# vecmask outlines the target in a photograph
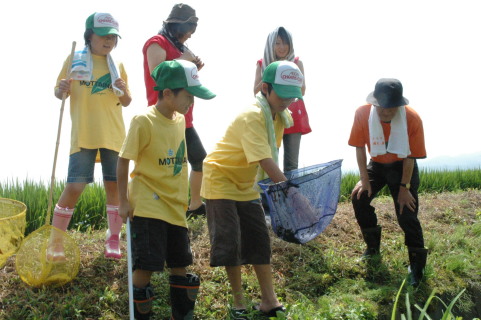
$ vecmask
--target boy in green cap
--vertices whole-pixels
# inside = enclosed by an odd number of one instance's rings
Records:
[[[257,182],[268,177],[275,183],[287,180],[277,163],[277,150],[281,144],[284,128],[294,124],[287,109],[290,104],[298,99],[302,99],[303,74],[294,63],[287,61],[278,61],[269,65],[264,72],[260,91],[257,95],[255,103],[242,113],[231,123],[222,139],[204,161],[204,174],[201,195],[206,199],[207,217],[211,246],[210,266],[225,266],[233,294],[233,304],[230,316],[235,319],[247,319],[248,313],[241,282],[241,266],[247,264],[253,265],[261,290],[261,303],[253,308],[264,316],[275,317],[278,312],[286,312],[278,300],[273,287],[270,260],[271,254],[270,239],[261,202]],[[295,192],[295,188],[289,187],[288,193]]]
[[[134,299],[136,319],[149,319],[154,295],[150,282],[153,271],[163,271],[165,262],[170,270],[169,282],[172,311],[172,319],[192,319],[196,296],[200,283],[199,277],[187,273],[186,267],[193,263],[185,213],[188,205],[188,179],[185,137],[185,120],[183,115],[187,112],[194,101],[194,96],[204,99],[211,99],[216,96],[202,85],[198,79],[197,68],[192,62],[181,60],[173,60],[160,63],[151,74],[157,85],[154,89],[160,93],[156,106],[149,107],[146,113],[133,117],[130,128],[119,155],[117,171],[120,204],[119,213],[123,220],[130,219],[131,223]],[[132,159],[136,164],[130,175],[131,179],[128,184],[129,163]]]

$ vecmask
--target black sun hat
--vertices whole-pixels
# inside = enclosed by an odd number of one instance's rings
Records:
[[[406,105],[410,102],[403,95],[403,88],[402,84],[399,80],[391,78],[382,78],[377,81],[375,86],[375,90],[367,96],[367,102],[373,105],[380,106],[384,108],[392,108]]]
[[[195,10],[190,6],[186,4],[180,3],[174,5],[168,17],[164,22],[167,23],[196,23],[198,22],[198,18],[196,16]]]

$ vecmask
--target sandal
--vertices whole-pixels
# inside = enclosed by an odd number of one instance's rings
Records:
[[[196,209],[192,210],[188,210],[186,211],[186,215],[188,218],[191,217],[201,216],[206,214],[206,207],[205,203],[201,202],[203,203]]]
[[[279,306],[271,309],[269,311],[265,312],[260,309],[260,304],[253,306],[253,309],[258,312],[264,317],[266,318],[277,317],[277,312],[287,313],[286,312],[286,310],[284,306],[282,305]]]

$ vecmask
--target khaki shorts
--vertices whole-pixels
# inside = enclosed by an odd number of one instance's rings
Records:
[[[238,201],[223,199],[217,199],[215,200],[206,200],[207,218],[211,247],[210,264],[212,267],[219,266],[238,266],[246,264],[259,265],[266,264],[270,264],[271,250],[270,240],[264,212],[259,199],[251,201]]]

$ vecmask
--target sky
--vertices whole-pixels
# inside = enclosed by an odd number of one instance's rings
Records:
[[[404,95],[423,120],[428,158],[469,154],[481,152],[480,136],[481,106],[479,95],[481,88],[481,22],[476,1],[392,0],[284,1],[254,1],[193,0],[186,2],[195,9],[199,20],[196,33],[185,43],[206,64],[199,74],[201,82],[218,96],[211,101],[195,100],[194,124],[208,153],[222,136],[227,126],[241,110],[252,102],[256,61],[262,57],[267,35],[280,25],[288,29],[293,37],[295,53],[303,61],[307,88],[305,102],[313,132],[302,137],[299,165],[302,167],[343,158],[343,171],[357,170],[354,148],[347,145],[355,110],[363,104],[379,78],[398,78],[404,85]],[[80,49],[84,46],[83,35],[86,17],[95,12],[109,12],[119,21],[121,37],[112,54],[115,60],[124,62],[133,99],[130,106],[122,110],[127,131],[132,116],[145,110],[146,105],[141,50],[145,41],[158,32],[176,1],[84,1],[75,5],[56,0],[36,1],[1,1],[0,8],[4,13],[0,22],[2,44],[0,64],[1,76],[0,133],[2,146],[0,160],[0,182],[9,179],[50,181],[57,138],[61,101],[53,96],[57,77],[74,41]],[[55,177],[59,180],[66,180],[70,140],[69,100],[63,114]],[[100,177],[100,167],[96,167],[96,177]]]

